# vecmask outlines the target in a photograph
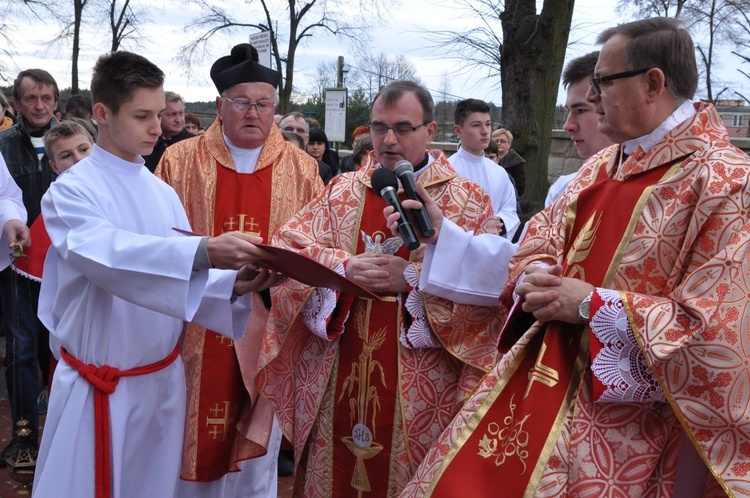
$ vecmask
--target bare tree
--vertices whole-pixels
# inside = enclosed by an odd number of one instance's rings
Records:
[[[218,0],[190,0],[200,8],[201,14],[191,22],[187,30],[199,32],[198,36],[181,48],[178,60],[189,75],[196,64],[208,59],[210,42],[219,34],[231,35],[238,32],[271,32],[271,48],[275,66],[284,76],[280,94],[280,111],[286,112],[292,95],[294,78],[294,68],[297,50],[309,37],[328,35],[345,38],[358,47],[367,41],[367,25],[380,18],[382,9],[393,4],[398,0],[358,0],[348,4],[349,10],[344,12],[335,0],[243,0],[244,8],[233,5],[229,8],[223,8],[226,3]],[[286,38],[286,47],[281,47]],[[222,53],[229,51],[225,46]]]
[[[440,48],[450,48],[469,70],[476,71],[477,77],[498,78],[502,91],[502,107],[503,123],[514,135],[514,149],[525,158],[527,166],[527,184],[525,198],[522,203],[524,219],[541,208],[548,188],[547,167],[559,83],[573,14],[574,0],[544,0],[541,11],[537,13],[537,2],[533,0],[457,0],[458,4],[477,22],[477,26],[466,31],[445,31],[430,35]]]
[[[403,55],[391,56],[381,53],[377,55],[365,54],[356,60],[348,79],[352,87],[361,88],[368,96],[370,103],[381,88],[391,82],[407,80],[416,82],[421,84],[421,80],[417,74],[416,68],[409,58]]]
[[[57,7],[55,3],[51,1],[39,0],[0,0],[0,12],[2,12],[2,20],[0,24],[0,56],[0,81],[4,81],[8,82],[12,81],[13,76],[6,73],[11,69],[5,62],[13,59],[16,41],[11,33],[16,29],[17,25],[29,22],[35,22],[55,15]]]
[[[619,0],[616,10],[620,14],[633,13],[636,18],[657,17],[678,17],[689,0]]]
[[[107,0],[106,5],[106,12],[109,22],[111,38],[111,45],[110,50],[113,52],[118,51],[123,42],[128,39],[140,40],[142,37],[139,27],[147,21],[147,14],[145,8],[134,8],[130,0],[123,0],[119,3],[118,0]]]

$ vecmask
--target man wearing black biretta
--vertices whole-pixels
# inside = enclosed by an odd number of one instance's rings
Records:
[[[173,187],[185,206],[192,230],[203,235],[217,235],[229,230],[259,237],[249,242],[269,242],[273,233],[323,189],[315,159],[285,140],[273,120],[281,74],[258,63],[258,53],[249,43],[235,45],[230,55],[219,58],[211,68],[210,75],[220,95],[216,100],[218,117],[203,135],[182,141],[167,148],[155,173]],[[281,434],[268,401],[258,395],[254,385],[268,310],[271,305],[270,295],[266,292],[255,296],[249,325],[241,324],[234,342],[194,323],[188,324],[181,352],[185,363],[188,405],[181,474],[177,496],[195,498],[220,498],[254,496],[276,496],[277,470]],[[227,320],[228,315],[212,317],[217,320]],[[230,302],[231,285],[225,299]],[[223,420],[218,425],[206,420]],[[268,278],[260,272],[257,278]]]

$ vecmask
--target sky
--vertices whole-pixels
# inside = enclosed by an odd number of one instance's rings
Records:
[[[428,34],[430,30],[445,30],[460,31],[476,25],[479,21],[467,15],[448,0],[401,0],[400,7],[392,9],[391,15],[378,26],[372,26],[370,49],[371,54],[405,55],[415,65],[418,75],[436,98],[445,88],[445,80],[449,81],[449,92],[458,99],[470,97],[500,103],[499,75],[489,74],[485,71],[461,72],[459,62],[446,56],[447,50],[434,50]],[[212,101],[217,93],[208,76],[211,62],[227,53],[232,45],[247,41],[252,30],[215,41],[210,59],[187,77],[177,63],[176,55],[187,37],[184,27],[195,16],[189,5],[165,0],[136,0],[142,3],[148,2],[152,22],[145,26],[143,39],[137,47],[130,43],[122,48],[140,53],[159,65],[166,73],[165,89],[178,92],[188,101]],[[19,27],[15,40],[26,40],[9,49],[17,54],[4,64],[10,69],[4,76],[13,76],[22,68],[41,67],[51,72],[62,88],[70,87],[70,69],[69,52],[45,46],[39,34],[49,39],[57,27],[36,21],[32,24]],[[615,12],[616,0],[576,0],[575,8],[566,61],[597,49],[594,39],[603,29],[629,19],[621,19]],[[295,89],[303,94],[313,91],[315,70],[321,62],[334,63],[341,54],[346,63],[356,67],[356,60],[360,54],[343,41],[332,37],[317,36],[299,49],[295,66]],[[102,26],[97,30],[86,33],[79,64],[81,88],[88,88],[92,67],[97,57],[107,50],[108,27]],[[736,70],[739,60],[725,52],[722,67],[718,68],[719,76],[745,94],[744,87],[750,86],[750,81]],[[558,103],[564,103],[565,93],[561,87],[558,94]]]

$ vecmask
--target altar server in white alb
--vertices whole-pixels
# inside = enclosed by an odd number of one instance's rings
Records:
[[[449,161],[460,177],[468,179],[480,185],[489,195],[495,215],[502,221],[503,227],[502,234],[511,241],[516,231],[520,226],[520,222],[517,212],[517,199],[513,183],[505,169],[484,156],[484,150],[489,145],[491,128],[490,108],[488,104],[478,99],[466,99],[457,103],[454,118],[455,122],[454,131],[460,138],[461,144],[457,152],[450,157]]]
[[[163,72],[145,58],[125,51],[102,56],[96,63],[91,84],[99,136],[92,154],[75,165],[55,182],[42,199],[42,212],[52,244],[46,259],[39,306],[41,319],[50,332],[52,346],[60,360],[54,377],[34,483],[34,497],[173,497],[178,479],[185,415],[185,376],[178,349],[184,321],[196,321],[235,340],[243,334],[251,309],[250,299],[242,295],[278,284],[282,277],[265,270],[255,270],[252,262],[273,257],[252,244],[261,239],[234,232],[211,238],[184,236],[173,229],[190,230],[185,212],[175,192],[145,168],[142,156],[150,153],[161,131],[159,115],[164,109]],[[220,271],[211,268],[236,269],[240,271]]]

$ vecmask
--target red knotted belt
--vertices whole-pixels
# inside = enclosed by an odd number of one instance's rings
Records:
[[[61,354],[63,359],[94,387],[95,444],[95,498],[105,498],[110,495],[111,487],[111,450],[109,409],[108,396],[113,393],[121,377],[142,375],[156,372],[170,365],[179,356],[179,345],[165,358],[155,363],[123,371],[106,365],[99,367],[92,364],[85,364],[68,353],[65,349],[61,347]]]

